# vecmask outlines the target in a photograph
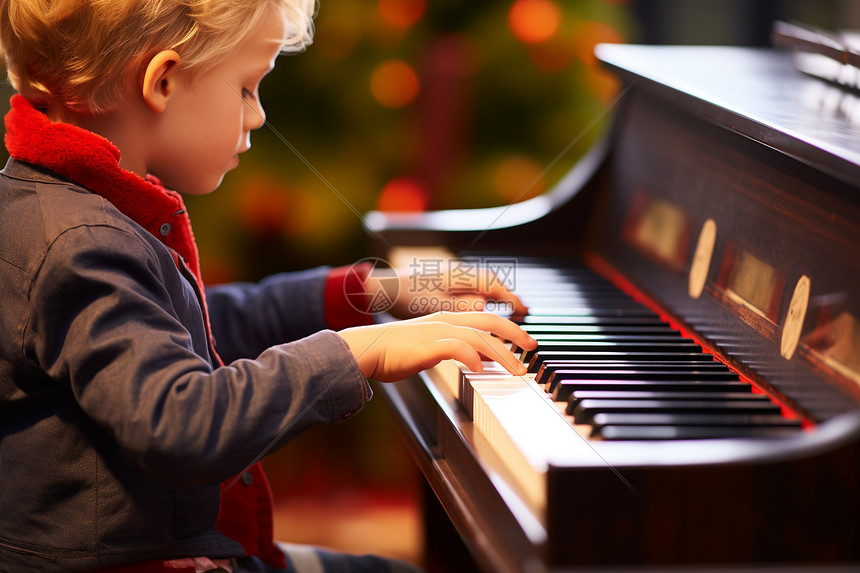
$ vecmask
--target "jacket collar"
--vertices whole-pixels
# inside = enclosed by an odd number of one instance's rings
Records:
[[[5,143],[10,156],[20,161],[43,167],[105,198],[124,214],[182,256],[189,268],[200,281],[199,258],[189,218],[182,198],[177,192],[164,188],[157,179],[151,176],[145,179],[119,166],[120,150],[104,137],[67,123],[54,123],[22,96],[16,94],[11,99],[11,109],[5,117]]]

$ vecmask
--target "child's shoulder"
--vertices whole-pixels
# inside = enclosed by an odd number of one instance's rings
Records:
[[[11,160],[0,175],[0,214],[4,221],[0,234],[0,258],[26,269],[33,260],[39,258],[61,237],[68,235],[92,237],[92,242],[104,241],[105,236],[134,235],[146,243],[150,243],[148,234],[117,210],[110,202],[84,188],[36,166]],[[81,233],[85,228],[89,232]]]

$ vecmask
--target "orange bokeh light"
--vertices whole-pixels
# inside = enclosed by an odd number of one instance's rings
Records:
[[[528,52],[532,60],[538,68],[548,72],[558,72],[564,70],[572,63],[575,58],[575,45],[570,39],[561,35],[558,35],[545,42],[535,44],[531,44],[528,48]]]
[[[509,27],[516,38],[527,43],[539,43],[550,39],[557,31],[561,22],[561,10],[558,4],[552,0],[516,0],[511,6],[508,15]]]
[[[594,51],[595,46],[600,43],[622,43],[623,39],[621,33],[615,28],[608,24],[597,21],[584,21],[578,26],[574,35],[575,49],[579,58],[588,65],[593,66],[597,65],[597,60]]]
[[[415,212],[427,210],[428,200],[425,186],[415,179],[407,177],[399,177],[391,180],[383,189],[377,201],[377,210],[391,212]]]
[[[396,28],[407,28],[418,22],[424,14],[426,7],[426,0],[378,0],[378,12],[383,21],[390,26]]]
[[[532,159],[524,155],[516,154],[508,157],[500,162],[494,171],[492,178],[496,192],[507,202],[517,202],[525,200],[540,194],[545,190],[545,183],[540,165]]]
[[[260,177],[249,182],[239,197],[238,215],[248,231],[260,237],[271,238],[280,236],[285,233],[288,221],[289,211],[289,203],[285,191],[274,181],[266,177]]]
[[[310,192],[302,188],[285,186],[273,178],[261,176],[250,180],[239,197],[238,210],[239,218],[249,232],[261,238],[272,239],[285,236],[295,236],[307,233],[319,222],[320,208],[318,199]]]
[[[403,107],[413,101],[418,94],[420,86],[417,75],[407,63],[401,60],[389,60],[379,64],[372,72],[370,80],[370,89],[375,99],[383,106],[393,108]]]

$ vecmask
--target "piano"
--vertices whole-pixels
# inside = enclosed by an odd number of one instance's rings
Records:
[[[486,266],[523,298],[531,313],[520,320],[541,342],[535,353],[520,353],[531,373],[514,378],[489,361],[480,374],[449,361],[408,380],[378,386],[434,495],[477,567],[486,572],[616,570],[648,566],[679,570],[746,566],[781,571],[810,566],[855,569],[860,556],[860,95],[796,71],[790,53],[766,48],[599,45],[597,58],[622,80],[609,131],[547,194],[505,207],[410,214],[370,213],[366,219],[375,254],[401,265],[425,259]],[[427,547],[428,570],[449,550],[439,544]],[[437,570],[463,570],[456,563]]]

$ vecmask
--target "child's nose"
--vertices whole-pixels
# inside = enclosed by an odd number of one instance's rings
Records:
[[[249,130],[256,130],[263,126],[265,122],[266,115],[262,105],[258,101],[251,104],[251,109],[246,110],[245,117],[246,128]]]

